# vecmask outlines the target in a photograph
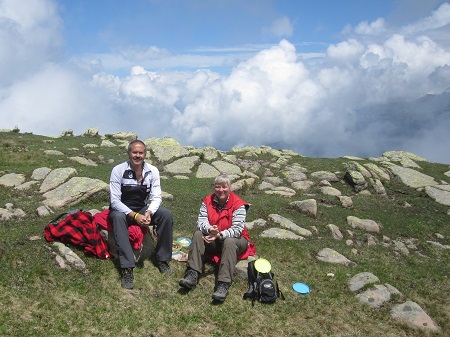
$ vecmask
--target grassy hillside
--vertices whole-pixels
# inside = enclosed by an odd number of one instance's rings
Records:
[[[236,279],[225,302],[221,305],[211,304],[214,281],[213,267],[209,266],[196,289],[186,294],[179,289],[178,282],[183,275],[185,264],[172,261],[173,276],[161,275],[149,261],[135,271],[135,289],[131,291],[120,288],[120,277],[114,261],[96,259],[84,256],[82,251],[72,248],[86,262],[89,273],[85,275],[73,267],[69,272],[58,267],[43,236],[43,228],[52,217],[38,218],[36,211],[43,199],[36,189],[21,191],[0,186],[0,208],[10,202],[27,213],[25,218],[0,221],[0,336],[274,336],[423,336],[423,332],[406,327],[391,319],[389,313],[395,301],[376,310],[362,305],[348,288],[348,278],[362,271],[372,272],[384,283],[389,283],[401,291],[404,298],[418,303],[443,330],[435,336],[447,336],[450,329],[450,251],[430,245],[427,240],[436,241],[436,233],[443,235],[442,244],[450,245],[450,218],[448,208],[435,202],[423,192],[412,189],[393,178],[385,187],[389,197],[356,195],[347,184],[338,183],[334,186],[353,199],[354,209],[343,209],[336,198],[318,194],[316,186],[306,195],[299,191],[293,198],[266,195],[255,186],[237,193],[252,205],[246,220],[267,219],[269,214],[278,213],[305,228],[316,227],[319,233],[303,241],[278,240],[260,237],[260,233],[273,224],[253,229],[250,233],[257,246],[257,254],[270,260],[286,300],[263,306],[241,300],[247,287],[246,280]],[[41,167],[75,167],[81,177],[98,178],[108,183],[112,166],[127,159],[125,148],[84,148],[84,144],[101,144],[101,138],[71,137],[56,138],[12,132],[0,134],[0,176],[9,173],[22,173],[29,179],[34,169]],[[174,199],[163,204],[174,213],[174,237],[190,236],[193,231],[201,199],[211,191],[211,179],[176,179],[161,172],[167,179],[162,180],[163,190],[173,195]],[[382,223],[382,231],[377,237],[381,243],[383,234],[393,240],[410,240],[417,247],[406,257],[381,244],[369,246],[364,242],[366,233],[354,229],[356,245],[352,247],[332,238],[326,226],[334,223],[345,233],[348,228],[345,221],[348,214]],[[310,172],[324,170],[345,172],[344,159],[308,158],[296,156],[289,161],[299,163]],[[314,256],[325,246],[335,250],[357,263],[351,267],[320,262]],[[318,216],[314,219],[301,214],[288,205],[291,201],[315,198],[319,203]],[[448,164],[420,163],[424,172],[439,181],[450,181],[443,173],[449,170]],[[108,197],[103,195],[70,208],[99,209],[109,204]],[[311,289],[310,295],[299,295],[290,288],[294,282],[306,282]],[[98,163],[97,167],[83,166],[67,158],[74,155],[86,157]],[[60,150],[65,156],[45,155],[43,150]],[[272,160],[268,154],[250,158]],[[161,169],[163,165],[150,156],[150,160]],[[29,240],[34,236],[40,236],[40,240]],[[357,255],[350,251],[357,248]]]

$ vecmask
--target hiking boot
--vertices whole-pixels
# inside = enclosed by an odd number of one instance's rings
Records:
[[[212,296],[213,300],[223,302],[227,296],[228,292],[228,287],[229,289],[230,284],[225,282],[218,282],[218,284],[215,291]]]
[[[159,268],[160,273],[167,274],[169,275],[172,274],[172,270],[168,264],[167,262],[163,261],[159,261],[157,264],[158,270]]]
[[[192,269],[188,269],[185,274],[184,278],[183,279],[179,281],[179,285],[187,289],[191,289],[195,288],[198,282],[198,272]]]
[[[134,284],[133,281],[134,281],[133,268],[122,268],[122,287],[128,289],[133,289]]]

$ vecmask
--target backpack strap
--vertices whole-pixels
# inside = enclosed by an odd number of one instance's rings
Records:
[[[281,299],[281,300],[285,300],[285,298],[282,292],[279,287],[278,282],[279,281],[276,281],[277,295],[277,297]]]

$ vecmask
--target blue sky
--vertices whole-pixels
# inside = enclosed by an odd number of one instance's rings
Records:
[[[222,0],[129,0],[29,0],[25,2],[13,0],[0,0],[0,128],[11,129],[17,126],[23,131],[56,136],[69,129],[80,135],[90,127],[98,127],[101,135],[122,131],[136,132],[140,138],[172,136],[184,145],[211,146],[225,150],[234,146],[261,145],[291,149],[305,156],[334,157],[348,155],[375,157],[390,149],[411,151],[432,161],[450,163],[448,127],[450,123],[450,7],[449,1],[427,0],[320,0],[314,1],[252,0],[248,1]]]

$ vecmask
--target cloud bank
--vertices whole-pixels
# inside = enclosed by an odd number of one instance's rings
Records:
[[[14,0],[0,0],[0,128],[13,128],[17,125],[21,131],[47,135],[58,135],[69,128],[79,135],[91,127],[98,127],[101,134],[128,131],[136,132],[142,138],[172,136],[184,145],[211,146],[225,150],[234,146],[261,145],[291,149],[305,156],[318,157],[335,157],[344,155],[377,156],[388,150],[408,150],[436,162],[450,163],[449,137],[450,115],[450,4],[444,4],[426,17],[402,27],[392,27],[381,18],[373,22],[363,22],[354,27],[344,27],[342,41],[328,47],[320,57],[302,57],[288,38],[237,61],[235,54],[211,55],[174,55],[165,49],[152,46],[92,57],[84,55],[64,56],[62,52],[61,21],[54,1],[46,0],[29,0],[25,6]],[[288,18],[283,18],[273,24],[272,31],[280,35],[290,36],[293,28]],[[111,64],[128,67],[129,73],[123,77],[109,71]],[[233,65],[230,73],[222,74],[212,70],[219,65]],[[155,64],[165,70],[152,70]],[[179,70],[171,70],[175,65],[180,65]]]

